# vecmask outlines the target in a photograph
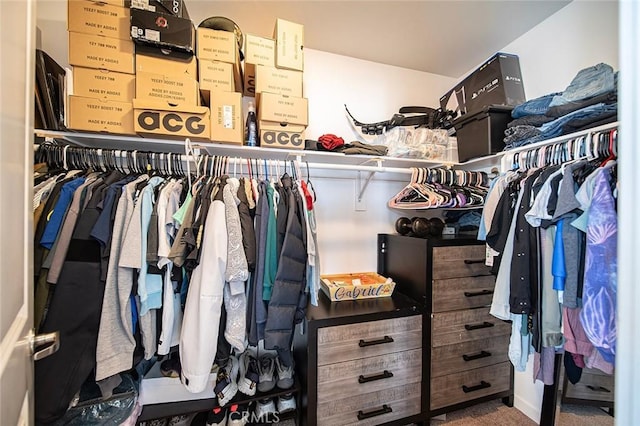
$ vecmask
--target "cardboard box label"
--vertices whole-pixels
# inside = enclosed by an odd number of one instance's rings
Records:
[[[197,28],[197,55],[198,59],[214,60],[234,64],[238,61],[238,47],[235,34],[231,32],[201,28]]]
[[[255,93],[267,92],[301,98],[303,93],[303,73],[299,71],[280,69],[264,66],[256,66]]]
[[[212,91],[210,95],[211,121],[211,140],[217,142],[243,144],[244,130],[242,112],[242,97],[241,93],[233,92]]]
[[[290,97],[282,95],[265,92],[261,94],[258,111],[258,116],[260,121],[269,121],[273,122],[306,125],[308,124],[308,102],[306,98]]]
[[[274,148],[299,149],[304,149],[305,145],[305,133],[306,125],[282,124],[277,122],[263,121],[259,121],[258,126],[260,134],[260,146]]]
[[[136,75],[136,99],[165,101],[173,104],[192,105],[197,105],[199,98],[198,85],[197,81],[185,75],[166,75],[142,72]]]
[[[256,65],[261,65],[275,67],[275,40],[256,36],[249,34],[245,34],[245,48],[244,52],[245,58],[245,67],[248,63]]]
[[[234,65],[229,63],[205,60],[200,60],[198,64],[199,66],[199,80],[201,89],[225,91],[231,92],[235,91],[235,86],[233,70]]]
[[[68,12],[67,25],[68,31],[89,34],[99,35],[126,40],[130,40],[129,31],[130,12],[128,8],[110,5],[103,2],[88,0],[68,0]]]
[[[274,34],[276,41],[276,67],[281,68],[303,71],[304,58],[303,54],[304,38],[304,29],[303,25],[291,22],[281,19],[277,19]]]
[[[123,102],[132,102],[135,94],[135,76],[130,74],[120,73],[106,70],[102,70],[78,67],[73,67],[73,95]]]
[[[133,111],[133,107],[131,103],[125,102],[107,101],[99,99],[76,96],[69,96],[69,126],[71,129],[122,134],[134,134]]]
[[[156,73],[161,71],[163,75],[185,75],[195,80],[197,77],[198,64],[195,56],[191,56],[187,59],[169,57],[153,56],[136,52],[135,59],[136,73],[146,72],[149,73]],[[139,49],[136,46],[136,51]]]
[[[69,61],[70,65],[90,68],[105,69],[113,71],[134,74],[135,69],[134,64],[134,46],[132,40],[123,40],[107,37],[70,32],[69,35]]]
[[[209,112],[208,108],[202,107],[196,107],[199,111],[179,111],[178,107],[172,109],[164,110],[151,108],[140,108],[136,101],[133,102],[137,105],[134,110],[135,123],[135,132],[142,133],[182,137],[191,137],[201,139],[209,139],[210,130],[209,121]]]

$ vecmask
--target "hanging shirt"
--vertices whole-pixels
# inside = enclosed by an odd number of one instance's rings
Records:
[[[585,332],[592,343],[607,362],[613,363],[615,356],[616,334],[617,330],[616,323],[617,262],[617,217],[613,198],[608,178],[609,171],[602,169],[597,171],[587,231],[587,242],[585,262],[585,271],[583,295],[583,307],[580,316]]]
[[[51,249],[57,237],[67,211],[72,200],[75,192],[85,181],[85,177],[78,177],[63,185],[58,199],[53,210],[50,215],[40,242],[41,245],[46,248]]]

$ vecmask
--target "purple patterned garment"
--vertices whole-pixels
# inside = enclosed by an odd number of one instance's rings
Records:
[[[608,180],[609,170],[600,169],[594,172],[599,174],[595,177],[594,189],[587,228],[587,242],[585,262],[585,272],[583,294],[583,306],[580,317],[586,335],[607,362],[614,363],[616,338],[616,320],[617,264],[617,219],[614,201]]]

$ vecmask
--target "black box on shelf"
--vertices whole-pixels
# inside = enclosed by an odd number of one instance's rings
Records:
[[[163,49],[168,49],[180,51],[193,55],[195,54],[195,29],[191,19],[168,14],[139,9],[131,8],[131,36],[134,41],[139,44],[144,44]]]
[[[440,98],[440,104],[442,108],[457,111],[462,115],[474,113],[489,105],[507,105],[514,106],[526,102],[518,55],[503,53],[497,53],[485,62],[462,81]]]
[[[504,148],[504,134],[508,123],[512,120],[511,115],[512,106],[491,105],[471,114],[466,114],[453,121],[453,126],[456,131],[459,161],[464,162],[471,159],[501,152]]]

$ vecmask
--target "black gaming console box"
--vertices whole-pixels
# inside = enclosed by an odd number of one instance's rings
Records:
[[[490,105],[497,105],[516,106],[526,101],[518,55],[503,53],[497,53],[485,62],[462,81],[440,98],[440,104],[442,108],[457,111],[462,115],[475,113]]]

